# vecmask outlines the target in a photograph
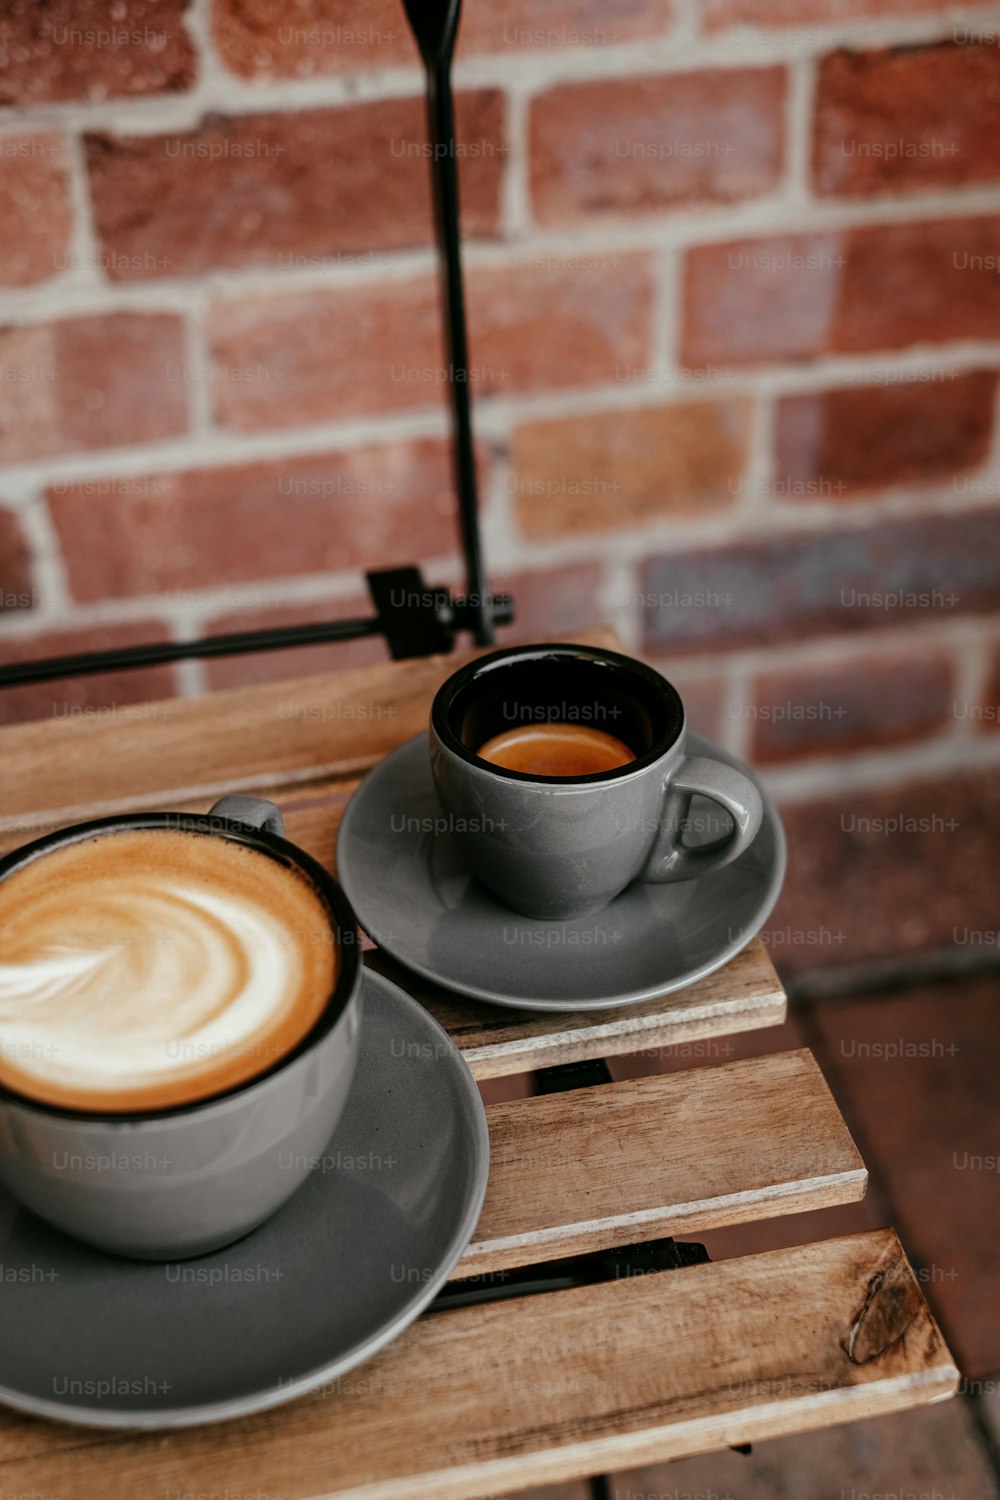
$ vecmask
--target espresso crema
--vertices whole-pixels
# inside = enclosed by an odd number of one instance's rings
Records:
[[[340,962],[331,917],[321,897],[304,875],[261,852],[221,836],[153,828],[103,834],[46,852],[0,882],[0,1083],[32,1099],[60,1108],[113,1112],[156,1110],[205,1099],[267,1071],[301,1041],[323,1013],[333,991]]]
[[[606,732],[580,724],[550,721],[509,729],[495,736],[479,747],[477,755],[488,762],[523,774],[572,779],[579,776],[598,774],[627,764],[635,759],[634,752],[618,738]]]

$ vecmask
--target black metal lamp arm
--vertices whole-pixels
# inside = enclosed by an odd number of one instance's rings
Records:
[[[428,130],[436,232],[442,281],[441,304],[449,366],[447,373],[452,415],[454,471],[461,533],[466,565],[466,596],[475,613],[474,637],[480,645],[493,641],[493,620],[480,541],[475,460],[472,428],[467,329],[461,261],[459,192],[451,68],[462,0],[402,0],[425,67]]]
[[[461,264],[459,202],[451,70],[461,0],[402,0],[426,69],[426,92],[436,230],[442,277],[442,313],[449,359],[448,382],[452,414],[454,476],[466,581],[466,596],[454,599],[447,590],[426,587],[417,568],[382,570],[367,574],[376,617],[223,634],[185,642],[165,642],[0,665],[0,688],[53,679],[129,669],[184,660],[260,652],[383,634],[395,659],[451,651],[457,633],[470,630],[479,645],[493,642],[495,626],[514,619],[511,599],[490,595],[481,543],[471,410],[467,336]]]

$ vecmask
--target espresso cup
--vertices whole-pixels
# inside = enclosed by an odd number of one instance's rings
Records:
[[[510,908],[527,916],[545,920],[571,919],[601,910],[634,881],[667,882],[692,880],[735,859],[753,841],[762,820],[761,794],[750,778],[719,760],[687,756],[685,716],[679,693],[656,670],[614,651],[566,644],[546,644],[502,649],[467,664],[446,681],[435,696],[430,721],[430,757],[437,795],[453,836],[473,873]],[[576,725],[624,743],[633,756],[623,764],[589,774],[553,776],[512,769],[484,759],[479,750],[517,726]],[[685,845],[691,799],[697,794],[717,804],[732,822],[726,833],[698,846]]]
[[[0,1084],[0,1181],[27,1207],[52,1224],[101,1249],[144,1260],[172,1260],[208,1253],[244,1236],[272,1215],[299,1187],[326,1146],[342,1113],[354,1076],[360,1041],[362,964],[358,933],[350,904],[337,883],[314,859],[283,837],[282,815],[271,802],[231,795],[216,803],[208,816],[167,813],[140,813],[103,818],[55,832],[20,849],[0,861],[0,924],[4,919],[4,888],[11,877],[72,844],[131,832],[167,829],[241,844],[305,879],[318,899],[336,955],[331,993],[318,998],[319,1016],[294,1046],[234,1086],[172,1107],[126,1112],[66,1108]]]

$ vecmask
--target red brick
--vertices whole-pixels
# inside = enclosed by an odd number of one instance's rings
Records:
[[[149,700],[171,698],[175,691],[172,667],[164,665],[0,689],[0,724],[43,718],[120,717],[125,748],[128,728],[142,713],[134,706]],[[32,636],[6,636],[0,639],[0,655],[5,662],[12,663],[165,640],[168,635],[162,622],[152,621],[59,629]],[[169,707],[150,712],[169,714]]]
[[[937,14],[950,9],[968,10],[959,0],[905,0],[704,0],[701,8],[703,25],[710,31],[736,26],[759,27],[769,31],[789,29],[792,33],[806,26],[834,25],[857,19],[904,16],[930,12]],[[959,35],[966,28],[955,25]],[[983,4],[985,0],[973,0],[974,4]]]
[[[86,149],[96,227],[106,252],[120,261],[109,268],[114,279],[197,273],[218,265],[300,264],[303,259],[422,245],[433,237],[422,100],[412,97],[326,109],[207,118],[191,133],[140,137],[87,136]],[[489,237],[497,232],[504,155],[502,95],[494,89],[459,95],[459,159],[465,234]]]
[[[918,654],[867,654],[834,665],[819,663],[761,673],[753,682],[749,703],[730,702],[729,714],[750,718],[752,760],[759,763],[784,761],[812,756],[836,756],[848,751],[925,739],[953,723],[954,663],[943,651],[923,650]]]
[[[1000,1367],[1000,1289],[993,1274],[1000,1223],[1000,1199],[996,1179],[997,1141],[1000,1136],[1000,1097],[996,1087],[1000,1042],[996,1021],[1000,989],[995,974],[951,983],[943,982],[816,1006],[815,1019],[825,1043],[832,1084],[859,1123],[869,1165],[887,1185],[892,1202],[892,1217],[923,1276],[924,1290],[944,1324],[950,1346],[964,1374],[976,1380]],[[989,1493],[989,1489],[973,1483],[967,1494]],[[946,1493],[959,1494],[952,1472]]]
[[[387,66],[417,65],[418,53],[399,6],[391,0],[370,0],[362,15],[346,0],[304,0],[291,13],[282,0],[216,0],[212,18],[215,41],[227,65],[243,77],[259,79],[354,73]],[[458,49],[459,56],[514,50],[604,46],[663,33],[670,16],[669,0],[633,0],[612,16],[603,5],[591,0],[507,0],[484,7],[469,6],[463,14]]]
[[[525,423],[515,429],[511,439],[512,474],[507,482],[522,535],[533,538],[551,538],[589,531],[615,531],[661,517],[702,515],[731,508],[746,458],[749,408],[743,401],[687,402],[631,411],[614,411]]]
[[[47,496],[67,561],[74,598],[85,600],[135,596],[259,579],[401,564],[451,553],[457,540],[449,449],[444,441],[420,440],[241,465],[157,475],[131,481],[108,481],[102,494],[80,485],[52,486]]]
[[[365,412],[440,404],[445,399],[448,370],[444,360],[437,279],[425,278],[363,287],[228,301],[215,305],[209,320],[215,412],[220,423],[248,430],[321,421]],[[474,396],[611,381],[622,359],[646,360],[652,297],[650,265],[644,256],[613,256],[614,266],[571,270],[520,268],[475,271],[469,275],[470,381]]]
[[[722,739],[726,733],[723,712],[726,701],[726,681],[720,676],[707,675],[703,672],[692,673],[688,670],[676,670],[672,660],[657,660],[653,659],[651,664],[675,686],[684,704],[684,715],[689,726],[712,739]]]
[[[996,46],[959,46],[952,43],[928,47],[864,52],[839,51],[823,59],[818,75],[813,150],[814,180],[819,193],[857,195],[955,186],[961,183],[995,180],[1000,174],[1000,53]]]
[[[921,342],[1000,337],[1000,217],[985,217],[867,226],[845,231],[742,241],[696,247],[687,257],[684,305],[683,355],[689,367],[810,357],[832,352],[858,352],[907,347]]]
[[[0,77],[0,104],[30,106],[44,103],[140,96],[188,89],[194,80],[196,70],[194,48],[183,23],[188,0],[70,0],[46,0],[42,5],[29,0],[11,0],[0,17],[0,55],[4,64]]]
[[[644,571],[638,600],[647,650],[657,653],[744,647],[820,634],[839,634],[899,624],[908,620],[994,612],[1000,607],[1000,512],[984,509],[946,515],[887,520],[865,526],[800,533],[781,533],[648,559]]]
[[[213,689],[236,687],[271,682],[384,662],[388,659],[387,645],[379,636],[354,640],[206,660],[208,685]],[[309,624],[352,618],[369,618],[374,614],[370,599],[360,592],[352,597],[298,604],[277,603],[277,590],[271,590],[272,607],[248,607],[216,615],[205,620],[203,634],[216,635],[231,632]],[[262,605],[270,603],[260,590]]]
[[[678,205],[756,197],[775,186],[782,168],[784,72],[779,68],[714,71],[558,85],[534,100],[531,117],[531,187],[536,216],[544,224],[574,223],[597,217],[656,213]]]
[[[956,717],[961,719],[968,718],[976,729],[995,732],[1000,726],[1000,645],[994,645],[986,686],[981,701],[975,704],[956,703],[955,707]]]
[[[459,57],[476,53],[526,49],[549,51],[580,47],[600,50],[627,41],[660,35],[671,21],[672,0],[635,0],[610,8],[601,0],[518,0],[497,0],[489,6],[470,5],[464,13],[458,48]]]
[[[1000,771],[951,771],[946,774],[869,791],[842,788],[819,800],[781,804],[781,812],[788,838],[790,868],[771,926],[791,936],[782,944],[772,946],[772,956],[784,976],[829,969],[831,984],[837,971],[920,955],[947,953],[957,959],[968,958],[977,947],[996,956],[997,912],[992,874],[1000,858]]]
[[[28,609],[36,602],[33,594],[31,568],[27,543],[14,512],[0,506],[0,614]]]
[[[64,452],[143,442],[172,436],[186,431],[188,398],[183,379],[185,338],[182,320],[170,314],[143,314],[123,312],[0,329],[0,460],[27,460]]]
[[[57,274],[65,262],[72,226],[67,184],[64,139],[59,134],[39,134],[0,137],[0,215],[5,231],[0,251],[0,283],[19,287],[35,283]]]
[[[603,569],[600,562],[581,562],[565,566],[496,574],[489,579],[495,593],[510,593],[515,603],[515,621],[501,632],[501,641],[558,640],[562,637],[603,623],[600,589]]]
[[[855,386],[786,398],[778,403],[776,428],[775,491],[796,498],[848,498],[885,485],[930,482],[980,464],[988,455],[998,379],[995,371],[940,372],[943,378],[927,379],[934,371],[921,370],[917,381],[881,386]]]

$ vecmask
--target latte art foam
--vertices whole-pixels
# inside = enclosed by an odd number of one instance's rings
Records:
[[[295,1047],[323,1012],[336,981],[337,957],[330,918],[322,900],[307,879],[265,855],[228,839],[167,829],[149,829],[103,835],[51,851],[0,882],[0,1082],[31,1098],[63,1107],[112,1111],[158,1109],[207,1097],[266,1071]]]

